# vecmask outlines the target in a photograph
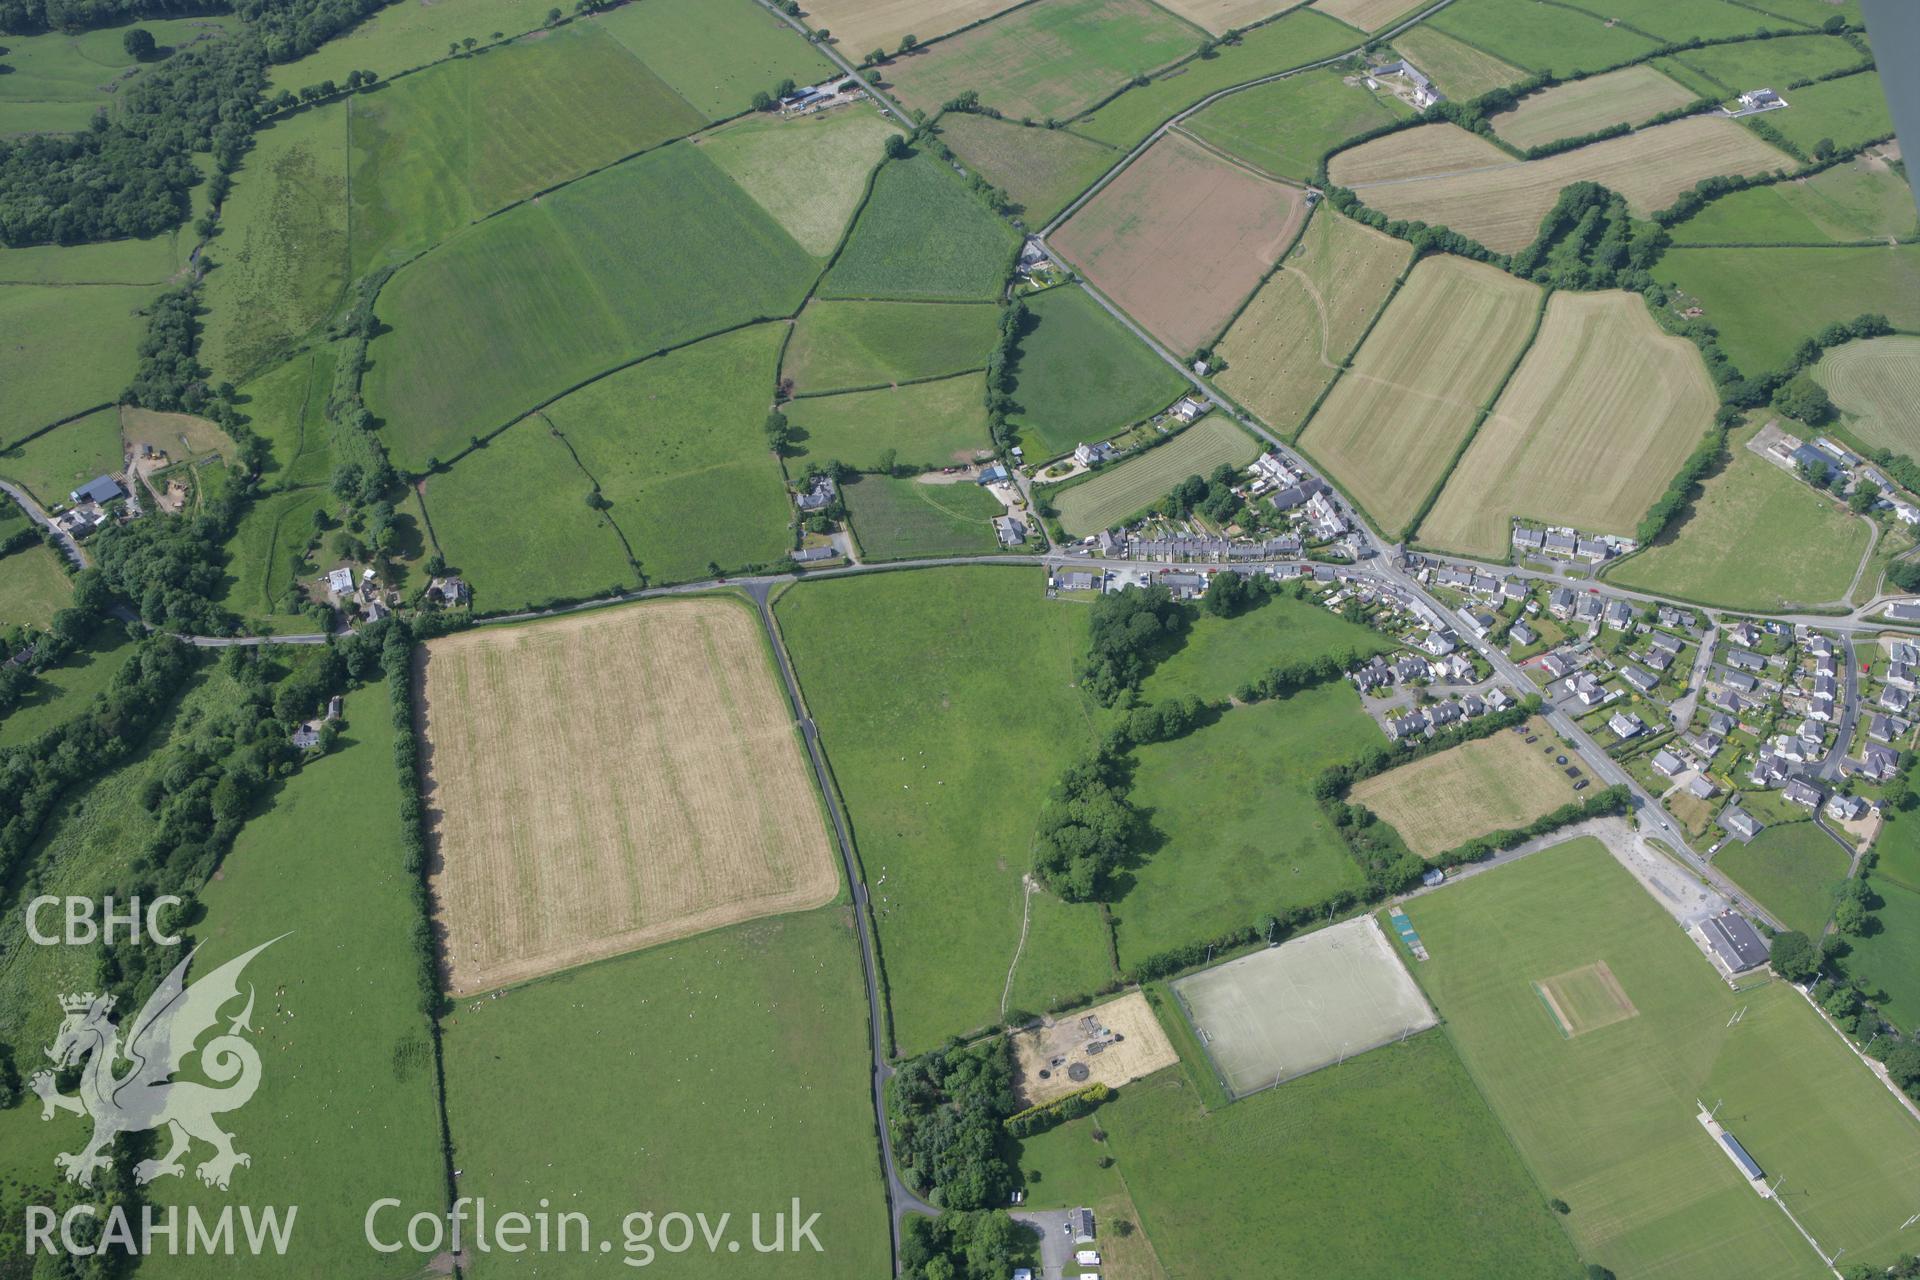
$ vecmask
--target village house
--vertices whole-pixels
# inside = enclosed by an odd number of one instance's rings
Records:
[[[999,541],[1003,546],[1010,547],[1019,546],[1025,542],[1027,535],[1027,525],[1016,516],[1008,514],[993,518],[993,524]]]
[[[1675,660],[1673,653],[1665,649],[1651,648],[1641,657],[1646,665],[1656,671],[1664,674],[1671,668]]]
[[[1889,602],[1883,610],[1883,616],[1895,621],[1910,622],[1920,622],[1920,601],[1902,600]]]
[[[1314,494],[1306,504],[1306,514],[1317,537],[1324,539],[1331,539],[1346,533],[1348,525],[1324,490]]]
[[[1730,807],[1722,812],[1717,821],[1720,826],[1731,835],[1744,841],[1749,841],[1756,837],[1764,828],[1751,814],[1742,809]]]
[[[1644,722],[1634,713],[1626,711],[1616,711],[1608,720],[1607,727],[1617,738],[1624,741],[1635,737],[1645,729]]]
[[[1867,801],[1863,798],[1836,792],[1827,802],[1826,810],[1829,816],[1838,821],[1845,822],[1855,821],[1865,816],[1869,809]]]
[[[1657,772],[1668,778],[1674,778],[1689,767],[1686,761],[1667,750],[1661,748],[1652,758],[1651,767]]]
[[[1211,401],[1203,396],[1187,396],[1181,398],[1171,409],[1172,416],[1184,424],[1190,424],[1206,413],[1211,407]]]
[[[1724,658],[1725,664],[1736,669],[1753,672],[1764,671],[1768,665],[1765,657],[1751,650],[1741,649],[1729,649]]]
[[[1077,445],[1072,455],[1075,463],[1080,466],[1089,468],[1102,465],[1116,456],[1116,451],[1110,443],[1102,441],[1090,444],[1083,442]]]
[[[798,549],[789,556],[797,564],[815,563],[835,558],[840,554],[837,549],[829,545]]]
[[[1585,707],[1595,707],[1608,700],[1604,688],[1591,674],[1582,673],[1569,683],[1569,688],[1574,697]]]
[[[1784,791],[1785,798],[1790,802],[1811,810],[1817,809],[1824,799],[1824,793],[1817,787],[1803,779],[1796,777],[1788,782]]]
[[[1539,635],[1523,621],[1516,621],[1509,630],[1510,641],[1516,646],[1523,647],[1531,645],[1537,642]]]
[[[1717,790],[1713,783],[1703,774],[1695,774],[1685,785],[1685,790],[1690,794],[1699,799],[1708,799],[1715,795]]]
[[[803,512],[819,511],[831,506],[835,499],[836,487],[831,477],[824,474],[816,474],[807,488],[796,495],[795,501],[799,510]]]
[[[1741,623],[1728,630],[1727,637],[1731,644],[1744,648],[1751,649],[1759,643],[1761,638],[1759,631],[1750,624]]]
[[[1775,91],[1768,87],[1762,87],[1741,93],[1738,100],[1742,111],[1754,111],[1786,106],[1787,104]]]
[[[1564,620],[1571,618],[1576,604],[1575,594],[1570,588],[1560,587],[1554,589],[1549,595],[1549,612],[1557,618]]]
[[[1515,524],[1512,534],[1512,541],[1514,546],[1524,551],[1539,551],[1543,549],[1545,536],[1543,530]]]
[[[1657,680],[1652,674],[1637,666],[1629,663],[1621,666],[1620,673],[1624,681],[1642,693],[1650,693],[1657,684]]]

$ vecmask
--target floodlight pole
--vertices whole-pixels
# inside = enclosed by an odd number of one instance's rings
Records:
[[[1901,1230],[1905,1230],[1913,1226],[1920,1221],[1920,1213],[1916,1213],[1902,1223]]]
[[[1724,1104],[1724,1099],[1716,1101],[1715,1107],[1709,1113],[1709,1119],[1717,1119],[1717,1112]]]

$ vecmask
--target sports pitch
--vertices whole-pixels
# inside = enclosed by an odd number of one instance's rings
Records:
[[[1435,1015],[1375,920],[1364,916],[1174,981],[1171,986],[1228,1092],[1238,1099],[1435,1025]]]

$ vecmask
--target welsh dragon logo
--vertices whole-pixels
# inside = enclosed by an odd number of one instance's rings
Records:
[[[117,1134],[168,1128],[171,1146],[162,1158],[142,1160],[133,1171],[138,1184],[183,1173],[182,1159],[196,1139],[213,1147],[213,1155],[195,1170],[204,1183],[225,1190],[236,1167],[251,1164],[249,1155],[234,1150],[233,1136],[222,1129],[215,1117],[246,1105],[261,1079],[261,1060],[255,1047],[242,1037],[252,1015],[255,995],[249,985],[244,1008],[198,1051],[199,1072],[218,1086],[172,1079],[205,1032],[219,1024],[221,1009],[239,997],[241,972],[274,938],[222,965],[189,986],[185,976],[195,953],[189,953],[151,995],[130,1026],[124,1048],[111,1014],[115,998],[90,993],[60,997],[66,1018],[46,1056],[61,1070],[85,1062],[77,1093],[59,1093],[53,1070],[39,1070],[30,1083],[43,1102],[42,1120],[51,1120],[57,1110],[93,1118],[92,1139],[77,1152],[57,1154],[55,1163],[69,1181],[91,1187],[96,1173],[113,1162],[108,1152]]]

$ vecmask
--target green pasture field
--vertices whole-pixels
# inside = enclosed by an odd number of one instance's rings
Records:
[[[341,83],[353,69],[372,69],[384,78],[448,59],[448,44],[470,38],[486,44],[497,31],[511,37],[542,29],[550,4],[537,0],[456,0],[452,3],[396,4],[381,8],[301,59],[271,68],[269,93],[294,90],[330,79]]]
[[[312,621],[299,613],[305,598],[299,590],[300,583],[317,575],[323,566],[307,557],[307,549],[315,534],[313,514],[335,506],[326,487],[313,486],[262,496],[249,505],[228,540],[221,606],[267,631],[312,630]]]
[[[878,475],[862,475],[843,486],[842,493],[864,560],[886,560],[989,553],[1000,547],[991,521],[1005,510],[999,501],[981,487],[969,481],[938,485]]]
[[[1859,52],[1840,37],[1816,34],[1709,46],[1662,57],[1652,64],[1706,96],[1722,95],[1730,100],[1749,88],[1771,85],[1794,102],[1784,85],[1795,80],[1821,76],[1864,62]],[[1790,107],[1787,112],[1768,112],[1762,118],[1773,124],[1796,108]]]
[[[50,624],[55,613],[70,603],[73,592],[72,581],[62,567],[59,554],[42,545],[33,545],[0,559],[0,628],[23,624],[43,628]]]
[[[892,451],[899,466],[944,466],[973,461],[977,454],[992,448],[985,407],[985,377],[981,373],[964,375],[898,387],[798,399],[784,406],[796,434],[802,456],[821,462],[837,460],[860,469],[874,469],[886,451]]]
[[[1824,240],[1839,242],[1914,236],[1919,229],[1911,190],[1884,160],[1858,157],[1813,176],[1751,188],[1716,199],[1670,232],[1677,244],[1817,243]]]
[[[1493,89],[1525,80],[1528,73],[1480,49],[1439,31],[1429,22],[1411,28],[1394,38],[1394,48],[1413,63],[1455,100],[1469,100]]]
[[[1215,937],[1291,906],[1318,904],[1340,890],[1359,890],[1363,883],[1361,870],[1309,791],[1321,770],[1384,744],[1384,735],[1360,707],[1356,692],[1343,682],[1306,690],[1290,698],[1229,709],[1219,721],[1172,742],[1137,747],[1132,802],[1147,815],[1152,828],[1111,903],[1122,969],[1171,948]]]
[[[783,357],[781,375],[800,394],[880,386],[956,374],[983,368],[998,339],[1001,310],[993,305],[870,301],[813,301],[799,315]]]
[[[680,145],[656,151],[484,223],[396,274],[382,292],[378,313],[392,328],[371,343],[366,393],[369,406],[387,422],[387,442],[397,466],[418,470],[432,457],[451,458],[470,442],[587,379],[640,357],[759,318],[790,315],[798,308],[817,266],[793,240],[695,147]]]
[[[867,192],[869,175],[883,157],[885,140],[896,131],[879,113],[858,109],[846,109],[790,120],[750,119],[701,137],[694,142],[812,256],[824,260],[834,252]],[[625,6],[614,13],[647,11],[649,4]]]
[[[0,385],[7,389],[0,406],[0,449],[15,443],[24,436],[93,406],[116,401],[137,370],[137,346],[147,326],[139,310],[149,304],[157,291],[151,286],[92,286],[81,289],[6,284],[0,287]],[[26,480],[16,469],[28,465],[0,452],[0,475]]]
[[[158,1251],[141,1265],[154,1276],[313,1275],[353,1258],[355,1275],[402,1277],[416,1275],[420,1260],[406,1252],[378,1256],[366,1246],[362,1223],[372,1198],[394,1195],[408,1204],[440,1204],[445,1184],[431,1028],[421,1005],[413,938],[419,921],[401,839],[401,785],[393,763],[390,701],[382,685],[348,694],[340,743],[271,791],[271,807],[249,822],[200,898],[207,915],[192,931],[202,949],[195,961],[196,975],[277,937],[247,968],[243,981],[256,989],[252,1038],[265,1063],[259,1094],[231,1123],[252,1164],[236,1173],[233,1188],[266,1203],[300,1205],[297,1233],[285,1259],[174,1257]],[[191,1204],[216,1215],[230,1194],[202,1186],[190,1172],[154,1184],[148,1193],[158,1204]]]
[[[779,467],[769,449],[763,428],[781,335],[780,325],[759,325],[700,342],[598,380],[554,403],[543,416],[559,430],[611,507],[607,513],[627,538],[643,574],[654,583],[704,577],[710,561],[727,569],[779,559],[787,550],[791,508]],[[514,427],[508,434],[545,429],[537,417]],[[496,503],[505,489],[494,491],[485,505]],[[576,518],[594,515],[581,504]]]
[[[1736,0],[1691,0],[1678,4],[1665,0],[1589,0],[1582,8],[1670,42],[1682,41],[1696,36],[1708,39],[1750,34],[1757,31],[1782,29],[1791,25]]]
[[[1407,267],[1412,252],[1407,243],[1365,227],[1323,204],[1317,208],[1299,242],[1232,324],[1217,347],[1226,367],[1214,376],[1220,386],[1277,431],[1289,436],[1296,434],[1317,397],[1354,350]]]
[[[982,103],[1014,118],[1065,119],[1084,110],[1132,79],[1192,53],[1205,33],[1146,0],[1041,0],[891,62],[884,73],[903,104],[932,114],[944,102],[963,92],[977,91]]]
[[[352,274],[356,276],[432,246],[474,219],[560,183],[701,128],[708,120],[597,24],[579,23],[464,57],[350,100]]]
[[[222,211],[222,232],[214,250],[220,266],[208,274],[202,295],[207,309],[201,357],[223,381],[248,376],[289,352],[331,314],[341,301],[349,279],[347,180],[349,158],[347,106],[334,103],[281,118],[256,135]]]
[[[116,101],[143,67],[124,51],[124,34],[136,24],[150,33],[163,55],[205,39],[217,39],[237,25],[231,17],[207,16],[188,18],[149,18],[119,26],[71,32],[52,30],[37,34],[7,34],[2,41],[7,52],[0,57],[8,72],[0,75],[0,135],[42,131],[76,132],[86,128],[94,114],[111,111]],[[144,65],[159,65],[163,57]]]
[[[1739,431],[1730,437],[1731,461],[1704,482],[1702,494],[1691,503],[1677,528],[1606,575],[1619,586],[1729,607],[1774,610],[1794,604],[1817,604],[1839,599],[1847,590],[1869,539],[1864,523],[1744,446],[1751,434]]]
[[[0,285],[31,284],[137,284],[157,287],[167,282],[183,264],[193,242],[191,228],[182,228],[142,239],[125,239],[78,245],[42,245],[13,248],[0,247]],[[195,188],[196,198],[205,188]]]
[[[1183,636],[1159,660],[1141,685],[1141,702],[1149,704],[1172,698],[1194,695],[1210,702],[1227,700],[1244,684],[1276,666],[1325,653],[1350,651],[1363,657],[1386,652],[1393,646],[1378,631],[1346,620],[1316,604],[1278,595],[1239,615],[1224,619],[1201,611]]]
[[[1847,877],[1849,854],[1811,820],[1770,825],[1750,843],[1730,842],[1715,856],[1713,864],[1787,926],[1817,938],[1833,912],[1833,890]]]
[[[1789,0],[1760,0],[1754,7],[1810,27],[1817,27],[1836,14],[1844,18],[1849,24],[1858,25],[1862,22],[1860,0]]]
[[[123,632],[104,626],[84,645],[59,666],[41,672],[29,686],[26,693],[0,721],[0,749],[22,744],[80,712],[95,694],[104,690],[116,672],[131,655],[133,644]]]
[[[318,347],[258,376],[240,389],[239,404],[249,420],[249,429],[269,441],[272,453],[262,472],[267,483],[281,487],[294,487],[331,482],[332,456],[324,408],[332,390],[337,354],[331,347]]]
[[[1573,83],[1560,85],[1523,99],[1518,107],[1493,118],[1494,127],[1503,140],[1523,149],[1564,138],[1578,137],[1615,124],[1639,125],[1657,115],[1689,105],[1698,95],[1648,65],[1639,64]]]
[[[917,1053],[946,1037],[998,1020],[1009,967],[1020,952],[1018,993],[1029,1008],[1098,988],[1113,979],[1097,908],[1083,903],[1035,915],[1046,924],[1021,946],[1022,878],[1031,866],[1033,834],[1045,797],[1063,769],[1092,746],[1099,729],[1098,711],[1073,685],[1086,642],[1087,612],[1080,606],[1044,599],[1044,576],[1039,569],[978,565],[802,582],[779,597],[776,614],[849,814],[871,900],[900,1053]]]
[[[748,110],[755,92],[770,91],[787,78],[803,85],[835,76],[835,66],[784,20],[751,0],[649,0],[645,3],[621,5],[593,18],[693,105],[716,121]]]
[[[1872,874],[1869,885],[1882,904],[1871,911],[1876,923],[1874,931],[1865,937],[1846,939],[1850,949],[1842,963],[1848,973],[1861,979],[1889,1021],[1910,1035],[1920,1026],[1920,892],[1884,877]]]
[[[1433,27],[1508,63],[1535,71],[1548,71],[1564,79],[1578,72],[1593,72],[1612,67],[1657,48],[1659,43],[1621,26],[1609,26],[1601,16],[1563,7],[1548,8],[1526,0],[1459,0],[1430,19]]]
[[[1867,71],[1782,92],[1790,103],[1789,108],[1749,118],[1769,124],[1809,157],[1815,154],[1816,144],[1825,140],[1845,151],[1893,134],[1894,129],[1879,78],[1876,72]]]
[[[521,422],[428,483],[424,503],[437,546],[453,569],[468,578],[476,609],[486,612],[511,611],[562,598],[587,598],[639,585],[615,524],[585,504],[592,485],[567,448],[538,417]],[[503,504],[511,501],[519,516],[503,519]]]
[[[1720,1117],[1771,1177],[1784,1177],[1788,1205],[1824,1248],[1864,1263],[1891,1261],[1920,1159],[1920,1128],[1788,984],[1776,981],[1736,993],[1642,886],[1595,840],[1582,838],[1405,904],[1431,958],[1411,968],[1435,1003],[1465,1064],[1545,1192],[1571,1206],[1563,1222],[1588,1260],[1626,1276],[1704,1280],[1821,1275],[1819,1258],[1775,1206],[1759,1196],[1695,1119],[1697,1100],[1721,1105]],[[1598,962],[1607,964],[1637,1014],[1570,1039],[1565,1037],[1532,984]]]
[[[1207,475],[1223,464],[1241,468],[1261,454],[1261,445],[1224,414],[1213,414],[1180,432],[1176,437],[1142,454],[1108,466],[1092,478],[1065,489],[1054,501],[1063,530],[1075,537],[1090,535],[1125,520],[1165,497],[1174,486],[1191,475]]]
[[[140,800],[144,785],[157,768],[153,749],[165,743],[174,725],[239,697],[241,685],[208,662],[188,683],[183,695],[133,757],[69,796],[53,811],[31,855],[43,888],[37,892],[98,898],[109,886],[129,884],[131,866],[158,824]],[[33,946],[25,935],[25,911],[9,910],[0,925],[0,1040],[23,1050],[21,1062],[49,1043],[62,1017],[56,994],[98,988],[97,946]],[[0,1148],[0,1168],[11,1164],[13,1152]]]
[[[1074,123],[1075,131],[1129,151],[1165,121],[1220,90],[1293,68],[1307,65],[1361,45],[1364,38],[1352,28],[1310,8],[1300,8],[1244,33],[1237,43],[1218,46],[1215,56],[1182,64],[1144,86],[1129,87],[1116,98]]]
[[[886,163],[875,178],[872,191],[837,259],[819,284],[821,297],[951,301],[998,298],[1011,267],[1019,236],[959,182],[954,174],[930,154],[918,153],[910,159]]]
[[[842,907],[741,925],[554,976],[463,1007],[443,1024],[447,1108],[459,1194],[533,1210],[540,1200],[589,1215],[595,1233],[636,1263],[648,1255],[623,1253],[622,1222],[639,1207],[704,1209],[710,1223],[730,1211],[729,1236],[749,1241],[749,1215],[762,1214],[763,1240],[772,1239],[772,1218],[800,1197],[802,1219],[815,1212],[820,1252],[804,1246],[767,1259],[720,1250],[649,1255],[683,1276],[776,1275],[798,1279],[880,1274],[889,1264],[889,1236],[868,1081],[866,1005],[851,920]],[[606,1256],[576,1252],[541,1255],[541,1275],[607,1275]],[[555,1047],[565,1045],[573,1070],[553,1071]],[[508,1273],[489,1258],[474,1268],[481,1277]]]
[[[1696,302],[1719,332],[1721,346],[1742,371],[1757,374],[1784,366],[1799,343],[1828,323],[1870,312],[1885,315],[1897,329],[1920,330],[1920,244],[1882,247],[1824,248],[1677,249],[1666,253],[1653,268],[1656,280],[1689,296],[1678,305]]]
[[[1411,108],[1391,93],[1370,91],[1362,84],[1348,85],[1345,72],[1333,68],[1282,79],[1228,96],[1190,118],[1182,127],[1207,142],[1277,176],[1304,182],[1314,181],[1321,158],[1348,138],[1413,114]]]
[[[1920,401],[1920,336],[1891,335],[1868,340],[1851,342],[1828,351],[1814,369],[1814,375],[1847,418],[1848,429],[1867,447],[1882,447],[1910,455],[1920,451],[1920,421],[1916,421],[1911,408]]]
[[[1033,320],[1020,345],[1013,396],[1018,408],[1009,416],[1032,463],[1070,452],[1078,442],[1103,440],[1173,404],[1187,388],[1186,381],[1080,288],[1067,286],[1040,293],[1027,301]]]
[[[1005,191],[1019,216],[1032,227],[1043,227],[1124,157],[1118,149],[1066,129],[1049,129],[972,113],[953,112],[941,117],[938,127],[941,136],[961,161],[990,183]]]
[[[1920,892],[1920,819],[1906,817],[1895,810],[1890,820],[1885,821],[1874,846],[1875,864],[1872,874],[1882,880],[1894,880],[1903,887]]]
[[[21,484],[46,508],[67,504],[71,490],[101,474],[121,471],[125,464],[118,411],[110,407],[95,412],[39,436],[25,444],[0,453],[0,475]]]
[[[1122,1089],[1097,1117],[1139,1210],[1139,1223],[1169,1275],[1262,1275],[1298,1280],[1327,1275],[1396,1276],[1411,1267],[1432,1280],[1474,1280],[1497,1275],[1543,1280],[1573,1280],[1582,1273],[1570,1243],[1442,1033],[1428,1031],[1210,1112],[1186,1076],[1169,1071]]]

